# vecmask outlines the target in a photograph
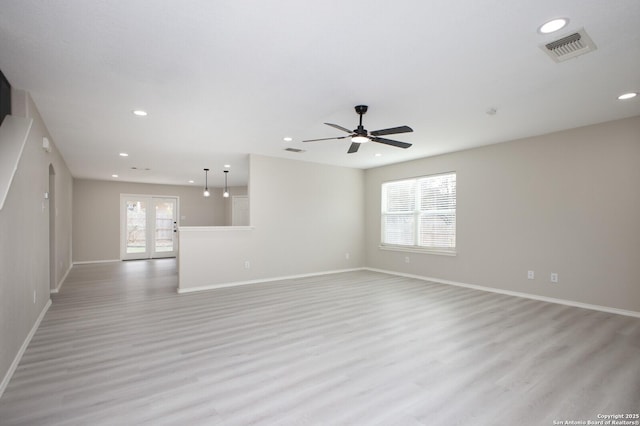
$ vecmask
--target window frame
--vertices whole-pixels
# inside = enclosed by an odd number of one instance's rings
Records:
[[[404,178],[390,181],[386,181],[381,184],[381,199],[380,205],[381,209],[380,224],[380,241],[379,248],[383,250],[426,253],[453,256],[457,255],[457,171],[449,171],[440,173],[414,177]],[[455,219],[454,232],[453,247],[446,247],[424,246],[419,245],[420,231],[420,219],[427,211],[431,215],[437,214],[436,211],[420,210],[420,198],[421,194],[420,187],[420,182],[432,178],[445,175],[452,175],[455,177],[456,189],[453,213]],[[384,242],[385,232],[385,219],[389,216],[397,216],[411,214],[413,218],[413,245],[394,244]],[[412,182],[414,186],[413,191],[414,200],[413,202],[414,206],[413,211],[402,211],[390,213],[386,212],[386,197],[385,186],[391,184],[401,182]]]

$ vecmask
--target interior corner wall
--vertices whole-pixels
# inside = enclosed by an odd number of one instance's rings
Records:
[[[284,276],[322,271],[345,269],[364,266],[364,199],[363,195],[364,181],[364,170],[292,160],[252,155],[250,159],[250,224],[255,227],[254,232],[257,250],[253,250],[255,256],[265,268],[264,276]],[[345,256],[348,251],[349,259]]]
[[[73,262],[94,262],[120,259],[120,194],[171,196],[179,196],[179,225],[184,226],[223,226],[225,221],[224,204],[222,197],[213,197],[206,198],[202,196],[202,188],[193,186],[167,185],[80,179],[73,179]]]
[[[52,138],[39,115],[37,107],[26,92],[18,91],[16,99],[21,99],[23,107],[14,109],[14,114],[20,114],[34,120],[3,208],[0,213],[0,381],[5,378],[39,317],[50,299],[49,261],[50,257],[49,232],[49,202],[43,195],[49,191],[49,165],[56,170],[55,187],[57,214],[55,219],[56,241],[52,257],[57,265],[55,279],[61,279],[71,265],[71,175]],[[43,137],[50,138],[51,152],[45,152],[42,147]]]
[[[369,267],[449,281],[640,312],[640,169],[640,116],[626,119],[372,169],[366,170],[366,260]],[[457,257],[383,250],[379,249],[380,227],[381,184],[386,181],[450,171],[457,172]],[[558,284],[549,282],[552,271],[560,276]],[[527,280],[527,270],[535,270],[535,280]],[[411,263],[404,263],[407,255]]]
[[[181,229],[180,291],[190,291],[220,285],[358,268],[364,267],[364,170],[278,158],[250,155],[250,181],[249,185],[250,207],[250,227],[191,231]]]
[[[47,192],[53,195],[48,204],[54,209],[53,215],[54,219],[54,236],[53,256],[49,259],[55,263],[50,266],[54,276],[52,280],[56,288],[60,288],[64,279],[72,266],[72,215],[73,193],[73,178],[61,154],[57,148],[54,141],[42,125],[51,147],[51,152],[47,154],[49,165],[54,169],[54,187],[47,186]],[[38,110],[31,97],[27,95],[28,114],[34,119],[34,123],[43,123]],[[37,142],[42,151],[42,136]]]

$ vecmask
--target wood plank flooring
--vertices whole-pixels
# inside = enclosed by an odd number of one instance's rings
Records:
[[[363,271],[274,282],[178,295],[175,259],[75,266],[35,335],[0,402],[0,425],[410,425],[552,425],[554,420],[597,420],[597,415],[640,412],[640,319],[622,316]]]

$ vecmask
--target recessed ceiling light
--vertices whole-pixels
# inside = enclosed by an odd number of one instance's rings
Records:
[[[194,180],[189,180],[188,183],[194,183]]]
[[[569,20],[566,18],[558,18],[549,21],[545,23],[539,27],[538,32],[544,34],[548,34],[559,30],[563,28],[568,24]]]
[[[227,169],[231,167],[231,165],[230,164],[226,164],[225,163],[224,168],[228,168]]]
[[[283,140],[287,142],[291,142],[293,139],[290,137],[284,137]]]
[[[619,96],[618,97],[619,100],[624,100],[631,99],[637,96],[638,93],[634,92],[628,92],[630,93],[626,93]]]
[[[111,176],[114,178],[118,178],[119,177],[118,174],[112,174]]]
[[[142,110],[134,110],[133,113],[134,115],[139,116],[146,116],[149,114],[146,111]]]
[[[122,157],[128,157],[129,155],[128,153],[122,152],[118,154]]]
[[[383,155],[381,153],[377,153],[376,152],[375,157],[380,157]]]

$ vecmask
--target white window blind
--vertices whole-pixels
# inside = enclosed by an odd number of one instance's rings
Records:
[[[382,245],[442,251],[455,251],[456,243],[456,173],[442,174],[398,181],[383,183],[382,188]]]

